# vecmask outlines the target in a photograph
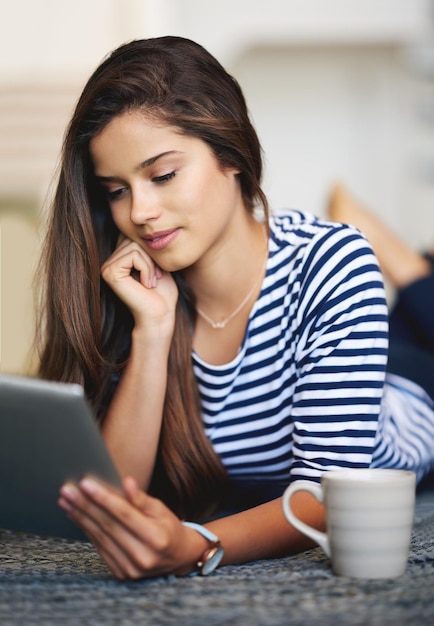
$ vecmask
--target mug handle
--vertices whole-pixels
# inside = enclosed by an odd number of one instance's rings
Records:
[[[290,524],[302,533],[314,540],[323,550],[329,558],[331,555],[330,545],[326,533],[317,530],[303,522],[295,516],[290,505],[290,499],[295,492],[302,490],[309,492],[321,503],[323,503],[323,492],[321,486],[315,483],[308,481],[296,481],[288,486],[283,495],[282,505],[285,516]]]

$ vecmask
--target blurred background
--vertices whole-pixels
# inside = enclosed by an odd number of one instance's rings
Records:
[[[32,281],[64,131],[77,98],[88,76],[110,50],[131,39],[169,34],[191,37],[211,51],[240,82],[266,155],[264,187],[273,208],[290,207],[324,215],[332,183],[342,181],[356,197],[378,213],[411,244],[423,250],[434,241],[434,0],[217,0],[0,0],[0,156],[1,372],[26,373],[32,365],[31,344],[33,328]]]

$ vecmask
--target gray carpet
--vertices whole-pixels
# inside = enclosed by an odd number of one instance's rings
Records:
[[[335,577],[331,571],[328,560],[318,548],[293,557],[222,568],[209,577],[176,578],[172,577],[136,582],[120,583],[113,580],[90,544],[2,532],[0,538],[0,626],[54,625],[179,626],[231,626],[287,626],[294,625],[313,626],[404,625],[409,626],[434,625],[434,489],[418,495],[415,522],[407,572],[395,580],[363,581]]]

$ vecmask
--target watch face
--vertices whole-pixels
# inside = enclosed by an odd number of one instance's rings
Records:
[[[222,547],[217,546],[212,548],[208,554],[207,553],[206,559],[202,567],[201,571],[202,575],[206,576],[215,570],[219,564],[224,554],[224,551]]]

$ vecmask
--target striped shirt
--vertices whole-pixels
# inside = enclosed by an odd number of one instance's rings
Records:
[[[302,479],[319,481],[322,471],[328,469],[379,466],[407,467],[418,471],[423,456],[425,466],[432,461],[433,452],[419,450],[421,433],[397,445],[396,406],[402,404],[401,414],[415,414],[414,427],[416,432],[425,421],[420,416],[421,411],[434,425],[434,411],[421,389],[412,383],[410,392],[398,377],[386,378],[388,339],[387,309],[381,273],[371,247],[357,230],[349,226],[323,221],[307,213],[288,211],[273,215],[270,221],[270,235],[267,268],[260,295],[251,311],[244,339],[237,355],[231,362],[223,365],[209,365],[193,352],[193,365],[199,386],[205,431],[232,478],[283,481]],[[433,451],[434,433],[430,439]]]

